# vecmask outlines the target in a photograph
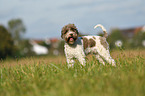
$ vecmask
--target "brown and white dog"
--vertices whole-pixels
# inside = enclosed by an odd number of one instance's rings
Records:
[[[65,25],[62,29],[61,34],[62,39],[66,40],[65,41],[65,46],[64,44],[65,49],[65,53],[68,65],[68,67],[73,67],[74,63],[74,58],[78,59],[80,63],[84,66],[85,66],[86,62],[85,57],[86,55],[91,53],[95,55],[97,60],[104,65],[105,65],[105,64],[104,60],[110,64],[112,64],[112,66],[116,66],[115,62],[110,55],[109,50],[109,46],[106,40],[107,36],[107,33],[105,28],[100,24],[96,25],[94,28],[94,29],[98,27],[101,27],[104,33],[104,36],[103,37],[99,36],[86,36],[78,37],[79,33],[75,25],[73,24],[67,24],[69,25]]]

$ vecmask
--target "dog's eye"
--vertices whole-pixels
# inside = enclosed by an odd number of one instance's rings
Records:
[[[77,30],[73,28],[71,30],[74,32],[78,31]]]
[[[76,31],[73,27],[71,30],[75,32]]]

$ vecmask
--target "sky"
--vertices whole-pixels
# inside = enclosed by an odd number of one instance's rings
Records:
[[[101,31],[99,28],[94,30],[93,27],[97,24],[101,24],[107,29],[108,33],[109,33],[112,28],[118,28],[122,29],[125,28],[129,28],[143,26],[145,25],[145,0],[0,0],[0,24],[4,25],[6,28],[8,25],[8,21],[14,19],[18,19],[18,18],[22,19],[23,22],[26,28],[26,32],[24,35],[25,38],[41,39],[50,38],[61,38],[61,30],[63,26],[69,23],[74,23],[77,27],[80,32],[84,34],[86,34],[95,35]]]

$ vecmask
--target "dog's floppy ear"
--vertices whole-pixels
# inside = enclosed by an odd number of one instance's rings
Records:
[[[63,40],[63,35],[61,33],[61,37]]]
[[[64,35],[62,34],[61,34],[61,35],[62,40]]]
[[[65,31],[67,30],[67,25],[63,27],[61,31],[61,38],[63,39]]]

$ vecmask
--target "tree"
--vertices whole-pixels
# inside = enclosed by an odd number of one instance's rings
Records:
[[[12,37],[13,37],[15,41],[19,42],[21,40],[22,36],[22,34],[24,34],[26,30],[26,29],[21,19],[13,19],[8,22],[8,27],[9,31],[12,35]]]
[[[126,39],[125,38],[118,29],[114,29],[114,31],[113,29],[111,33],[108,37],[107,40],[109,44],[111,49],[113,48],[117,48],[116,47],[115,43],[118,41],[121,41],[124,47]]]
[[[11,35],[4,26],[0,25],[0,60],[2,58],[6,58],[8,56],[12,56],[15,48],[13,42],[12,36]]]
[[[26,44],[25,40],[22,38],[23,35],[26,31],[26,29],[24,25],[22,20],[20,19],[13,19],[9,21],[8,24],[8,29],[11,34],[13,39],[14,39],[14,45],[16,46],[17,52],[14,54],[17,56],[21,56],[26,55],[23,53],[27,53],[27,51],[23,52],[26,48],[24,48],[29,46],[25,46]]]
[[[133,38],[132,47],[136,47],[140,48],[145,47],[143,44],[143,42],[145,39],[145,32],[144,31],[140,31],[136,33]]]

